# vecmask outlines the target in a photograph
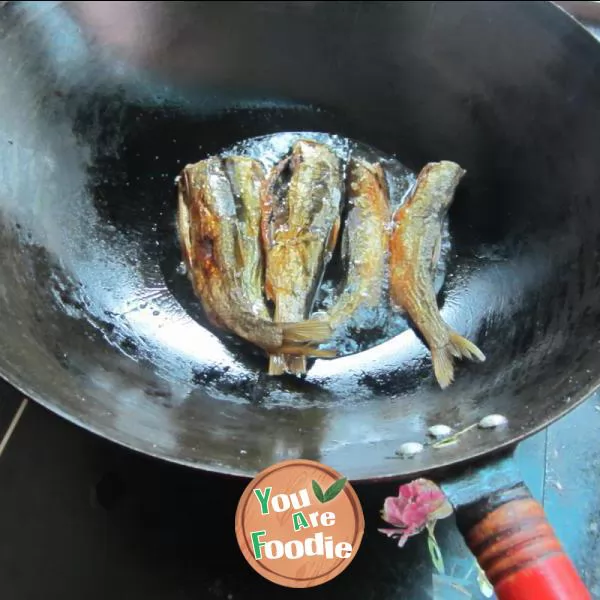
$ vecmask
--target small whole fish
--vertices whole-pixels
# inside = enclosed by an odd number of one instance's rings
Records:
[[[353,158],[349,161],[347,195],[349,208],[342,239],[341,249],[346,269],[346,274],[343,292],[333,305],[325,314],[330,326],[335,329],[350,318],[361,306],[373,307],[380,303],[383,286],[389,242],[389,225],[391,217],[388,188],[384,172],[380,164],[372,164],[360,159]]]
[[[331,258],[339,234],[342,190],[342,162],[327,146],[312,141],[300,140],[293,145],[291,155],[275,166],[265,186],[262,207],[262,236],[266,262],[265,287],[266,297],[274,303],[274,322],[295,322],[308,319],[327,264]],[[301,374],[306,373],[306,357],[286,357],[280,354],[270,357],[269,373],[275,375],[287,372]],[[286,186],[286,174],[290,175]]]
[[[254,206],[256,185],[252,179],[259,173],[256,166],[234,160],[225,162],[219,158],[210,158],[184,168],[178,183],[178,231],[189,278],[208,318],[213,325],[231,332],[261,348],[268,354],[276,352],[305,356],[331,356],[331,352],[312,347],[327,340],[330,335],[328,323],[302,322],[273,323],[268,317],[260,289],[262,270],[257,264],[258,276],[244,261],[257,252],[250,248],[254,244],[260,249],[258,235],[255,240],[251,233],[256,226],[251,224],[256,212],[247,207]],[[244,214],[245,223],[239,225],[238,214]],[[231,181],[228,175],[235,171]],[[251,253],[245,256],[242,251]]]
[[[423,336],[431,352],[434,373],[441,388],[446,388],[454,379],[454,358],[464,358],[483,362],[486,358],[477,346],[454,331],[444,322],[440,314],[434,290],[432,273],[440,255],[443,220],[453,200],[455,191],[466,171],[457,164],[449,161],[442,161],[437,163],[430,163],[423,168],[407,201],[396,210],[393,217],[393,228],[390,240],[390,294],[392,303],[397,308],[405,310],[409,317]]]

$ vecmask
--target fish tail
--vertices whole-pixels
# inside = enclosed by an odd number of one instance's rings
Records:
[[[281,347],[281,351],[286,354],[269,355],[269,365],[268,374],[272,376],[280,376],[285,373],[289,373],[298,375],[305,374],[307,370],[306,357],[321,358],[334,358],[337,354],[335,350],[319,349],[307,344],[299,345],[292,344]]]
[[[307,370],[307,361],[306,356],[302,356],[288,355],[286,358],[286,368],[289,373],[296,375],[302,375],[306,374]],[[307,350],[311,350],[308,347]]]
[[[274,376],[279,376],[284,374],[285,370],[285,363],[283,355],[279,354],[275,355],[269,355],[269,363],[268,374]]]
[[[452,354],[459,358],[466,358],[475,361],[484,362],[486,357],[476,345],[452,330],[450,333],[450,345]]]
[[[332,349],[325,349],[311,348],[307,355],[314,358],[336,358],[337,354],[336,350]]]
[[[315,344],[324,342],[328,340],[332,334],[332,330],[329,323],[325,320],[310,320],[302,322],[287,324],[282,324],[283,336],[283,343],[284,345],[290,342]]]
[[[335,350],[324,350],[316,348],[315,346],[328,340],[332,333],[331,325],[325,320],[311,320],[297,323],[281,323],[282,333],[282,346],[278,349],[281,353],[269,355],[269,375],[281,375],[285,372],[299,375],[307,373],[307,357],[333,358],[336,354]]]
[[[437,380],[441,388],[444,389],[450,385],[454,379],[454,358],[466,358],[470,360],[482,362],[485,361],[485,356],[476,345],[453,331],[449,331],[449,343],[440,348],[432,348],[431,352],[434,372]]]
[[[282,347],[282,352],[285,352],[288,356],[287,366],[291,368],[291,359],[298,358],[312,357],[319,358],[334,358],[338,353],[332,349],[320,349],[310,345],[292,345],[288,346]]]
[[[451,384],[454,379],[454,358],[450,350],[449,345],[441,348],[432,348],[431,353],[434,373],[439,385],[443,390]]]
[[[312,320],[299,323],[286,325],[283,326],[284,340],[284,346],[288,342],[305,344],[305,347],[295,347],[290,350],[284,350],[289,355],[285,358],[286,370],[290,373],[298,375],[304,375],[307,371],[307,363],[306,356],[315,356],[322,352],[310,347],[309,344],[315,345],[327,341],[331,335],[332,331],[328,322],[323,320]]]

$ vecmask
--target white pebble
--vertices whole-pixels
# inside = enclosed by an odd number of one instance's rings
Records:
[[[440,424],[429,427],[428,432],[430,436],[438,439],[447,437],[453,433],[452,428],[446,425]]]
[[[416,442],[406,442],[399,447],[396,451],[396,455],[407,458],[411,457],[422,452],[424,447],[423,444]]]
[[[492,414],[486,416],[479,421],[479,427],[486,429],[496,428],[507,424],[508,420],[505,416],[498,414]]]

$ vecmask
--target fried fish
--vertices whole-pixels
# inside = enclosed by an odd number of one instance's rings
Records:
[[[265,319],[270,320],[270,314],[263,294],[264,266],[261,243],[261,193],[265,178],[265,172],[260,162],[251,158],[236,156],[224,158],[223,164],[230,183],[235,205],[236,218],[235,227],[235,262],[232,266],[239,290],[246,295],[254,313]]]
[[[440,314],[433,285],[433,266],[439,260],[443,220],[453,200],[455,191],[466,171],[457,164],[449,161],[427,164],[420,173],[408,200],[396,210],[393,219],[393,228],[390,240],[390,293],[392,304],[405,311],[422,335],[431,351],[434,373],[441,388],[446,388],[454,379],[454,359],[462,357],[483,362],[486,358],[477,346],[454,331],[444,322]]]
[[[346,273],[343,291],[337,300],[324,315],[333,329],[345,322],[361,307],[374,307],[380,303],[384,280],[389,242],[389,227],[391,216],[388,190],[384,172],[380,164],[372,164],[362,160],[353,158],[349,161],[347,195],[349,208],[341,244]]]
[[[240,264],[241,250],[259,241],[252,242],[250,233],[245,240],[243,234],[251,231],[252,227],[238,227],[238,215],[241,198],[253,195],[254,184],[242,174],[254,170],[251,165],[236,174],[233,185],[227,173],[237,169],[236,161],[226,164],[219,158],[213,157],[185,167],[178,182],[178,231],[189,278],[208,318],[213,325],[231,332],[261,348],[268,354],[277,353],[304,356],[331,356],[331,352],[313,347],[328,339],[331,331],[327,323],[305,322],[287,322],[273,323],[264,312],[263,306],[257,306],[256,291],[249,291],[242,283],[248,281],[262,281],[262,275],[245,274],[244,263]]]
[[[268,299],[274,303],[274,322],[295,322],[308,319],[326,266],[330,259],[336,244],[340,228],[340,214],[343,179],[341,160],[325,145],[312,141],[300,140],[293,145],[291,155],[275,166],[266,184],[262,205],[262,235],[266,266],[265,279],[265,291]],[[286,357],[280,353],[270,358],[269,373],[278,374],[285,372],[301,374],[306,373],[306,357]]]

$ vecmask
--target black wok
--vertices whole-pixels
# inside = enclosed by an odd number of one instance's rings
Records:
[[[2,3],[0,13],[0,374],[25,393],[80,426],[140,452],[205,470],[247,477],[283,458],[302,457],[320,460],[356,481],[407,476],[468,461],[513,444],[557,419],[587,396],[600,383],[600,168],[600,51],[594,39],[554,5],[540,2],[261,2],[241,3],[86,2]],[[484,364],[460,364],[456,382],[444,392],[436,386],[427,350],[411,329],[363,353],[313,364],[306,381],[264,377],[264,360],[209,328],[178,265],[181,257],[176,237],[174,179],[183,165],[245,138],[276,132],[305,130],[339,133],[394,155],[416,172],[428,161],[451,159],[468,169],[450,214],[452,249],[440,302],[449,324],[478,344],[488,358]],[[441,422],[460,430],[492,412],[508,417],[508,426],[490,431],[474,430],[458,444],[437,450],[430,448],[410,460],[390,459],[402,442],[424,440],[428,426]]]

